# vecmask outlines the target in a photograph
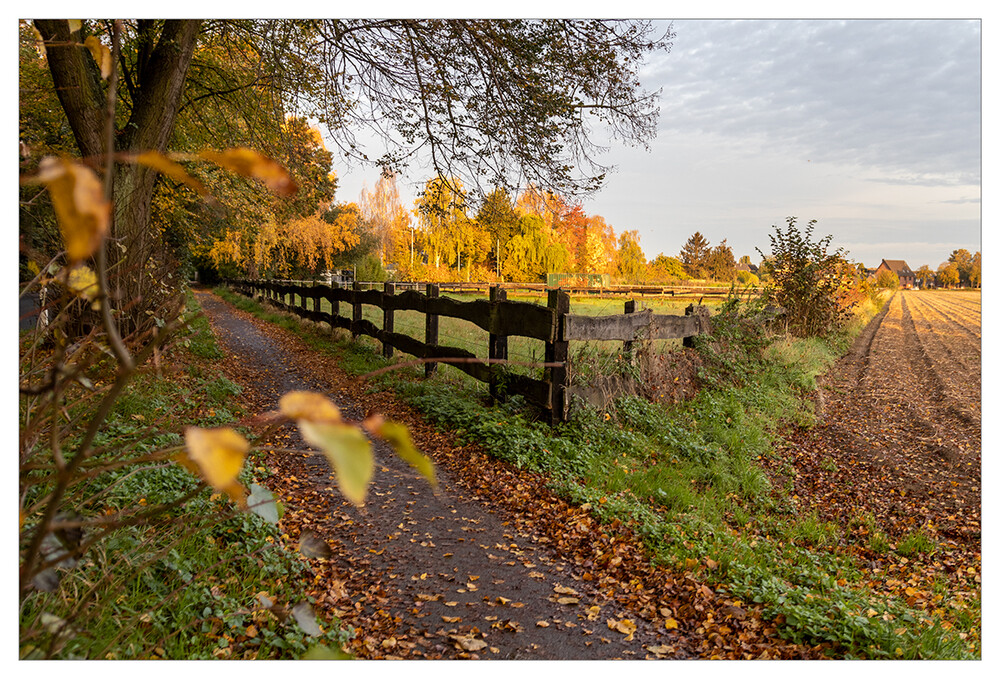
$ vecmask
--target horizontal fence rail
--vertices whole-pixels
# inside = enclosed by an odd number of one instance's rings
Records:
[[[689,306],[687,316],[654,315],[651,310],[635,311],[635,301],[625,302],[625,314],[597,317],[570,314],[570,297],[564,289],[547,289],[547,306],[507,300],[507,288],[489,286],[489,298],[464,302],[440,296],[440,284],[422,284],[424,292],[418,291],[417,284],[408,284],[409,289],[399,290],[396,283],[382,283],[382,289],[362,289],[363,283],[354,283],[350,289],[306,282],[267,280],[224,280],[225,284],[238,293],[259,298],[300,317],[350,331],[354,339],[365,334],[381,342],[383,356],[391,359],[394,349],[427,361],[424,375],[432,376],[438,358],[489,386],[491,397],[499,400],[510,394],[521,394],[527,401],[543,410],[552,424],[566,419],[571,391],[567,378],[569,341],[608,340],[624,342],[624,351],[630,355],[635,340],[681,339],[689,346],[691,337],[709,331],[709,318],[704,307]],[[529,337],[545,342],[544,380],[515,374],[501,368],[507,360],[507,338],[511,336]],[[474,324],[489,334],[489,359],[483,360],[468,350],[439,344],[439,317],[457,318]],[[425,314],[424,342],[394,330],[394,312],[413,311]],[[382,328],[362,317],[362,305],[375,306],[383,311]],[[322,300],[329,302],[332,313],[320,309]],[[341,303],[351,306],[348,314],[341,313]],[[586,398],[586,389],[577,392]]]
[[[587,286],[570,286],[564,285],[559,288],[572,295],[615,296],[635,295],[661,297],[670,297],[678,299],[723,298],[730,294],[730,287],[706,286],[611,285],[603,287]],[[509,292],[544,293],[550,289],[545,283],[501,283],[479,282],[442,282],[437,284],[441,292],[464,292],[486,294],[491,287],[499,287]],[[407,289],[423,291],[428,283],[407,281],[394,283],[399,290]],[[381,289],[384,283],[362,281],[357,283],[362,290]],[[739,288],[740,296],[755,296],[760,294],[760,288],[750,287]]]

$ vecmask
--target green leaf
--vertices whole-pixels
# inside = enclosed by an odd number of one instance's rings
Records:
[[[437,483],[435,471],[432,461],[426,456],[419,452],[412,441],[407,428],[400,423],[382,420],[378,415],[365,420],[364,425],[371,433],[383,439],[391,445],[398,456],[405,461],[432,484],[436,489]]]
[[[304,439],[310,444],[320,448],[327,458],[336,475],[339,488],[348,500],[358,505],[364,502],[368,486],[374,474],[374,462],[370,442],[358,427],[346,424],[310,422],[305,420],[299,420],[298,425]]]
[[[256,484],[251,484],[251,494],[247,499],[247,507],[252,513],[256,514],[271,524],[277,524],[283,512],[280,504],[276,502],[274,495],[266,488]]]
[[[345,653],[339,649],[332,649],[327,646],[321,644],[317,644],[309,648],[307,652],[301,656],[301,659],[310,660],[344,660],[353,659],[352,655]]]

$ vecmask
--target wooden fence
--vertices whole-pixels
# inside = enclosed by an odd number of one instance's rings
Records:
[[[604,287],[563,286],[559,288],[572,295],[607,297],[639,295],[637,296],[666,297],[682,300],[698,300],[704,298],[715,299],[727,297],[730,293],[730,287],[708,286],[614,285]],[[473,293],[487,294],[490,288],[499,287],[509,292],[543,293],[552,288],[543,283],[502,283],[498,284],[486,282],[442,282],[437,284],[440,292]],[[424,291],[429,283],[419,282],[395,282],[397,290],[407,290]],[[357,282],[362,290],[383,289],[384,282]],[[741,296],[760,294],[759,288],[740,288]],[[299,281],[308,284],[307,281]]]
[[[709,331],[709,319],[704,307],[690,306],[686,316],[653,314],[649,309],[636,312],[634,299],[625,303],[625,314],[597,317],[570,314],[570,297],[563,289],[549,289],[547,306],[507,300],[506,290],[498,286],[489,288],[489,298],[463,302],[440,296],[440,285],[427,283],[424,292],[413,290],[399,291],[395,283],[383,283],[383,289],[361,290],[362,283],[354,283],[351,289],[309,283],[267,280],[226,280],[226,284],[235,291],[251,297],[259,297],[299,317],[349,330],[355,338],[363,334],[381,342],[383,356],[391,358],[394,349],[424,359],[441,359],[478,380],[489,384],[491,397],[502,398],[507,394],[520,394],[530,403],[543,410],[551,423],[563,421],[567,418],[570,394],[566,370],[570,341],[602,340],[623,341],[625,353],[631,353],[635,341],[680,338],[688,345],[691,337]],[[508,336],[523,336],[545,342],[544,380],[513,374],[501,367],[508,359],[507,340]],[[469,321],[489,333],[488,359],[484,360],[464,349],[440,345],[438,329],[441,316]],[[425,314],[424,342],[394,331],[394,312],[406,310]],[[372,305],[382,310],[382,327],[362,318],[362,305]],[[436,371],[436,363],[430,360],[424,367],[428,377]],[[332,313],[320,310],[322,300],[329,302]],[[341,304],[350,305],[348,313],[341,313]]]

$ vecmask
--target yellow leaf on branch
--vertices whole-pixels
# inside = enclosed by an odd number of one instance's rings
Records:
[[[134,157],[135,162],[152,168],[178,182],[186,185],[202,196],[207,195],[207,190],[201,182],[186,171],[183,166],[160,153],[153,151],[146,151]]]
[[[301,391],[291,391],[282,396],[279,402],[279,407],[282,414],[292,419],[309,421],[315,423],[337,423],[341,421],[341,413],[335,404],[323,395],[315,392]]]
[[[85,38],[84,45],[90,52],[95,61],[98,65],[100,70],[102,79],[107,80],[111,74],[112,66],[112,56],[110,50],[95,36],[92,35]]]
[[[87,266],[78,266],[70,271],[67,278],[67,286],[76,294],[88,300],[92,300],[97,297],[99,290],[97,274]]]
[[[296,194],[297,188],[289,173],[278,163],[250,149],[244,148],[226,149],[222,153],[209,150],[204,150],[197,155],[202,158],[243,176],[259,179],[272,191],[279,196],[286,197]]]
[[[93,256],[108,231],[110,222],[110,204],[105,198],[102,184],[95,172],[85,165],[61,158],[47,157],[40,162],[38,178],[48,189],[57,218],[69,262],[72,265]]]
[[[196,427],[188,427],[185,432],[185,442],[187,446],[188,456],[197,466],[197,473],[214,488],[225,492],[235,499],[239,496],[236,479],[242,467],[250,444],[238,433],[231,428],[204,429]]]
[[[435,471],[433,464],[429,458],[419,452],[413,443],[408,430],[404,425],[395,422],[387,421],[379,415],[374,415],[367,418],[363,424],[368,431],[389,443],[397,455],[428,480],[432,486],[437,487]]]

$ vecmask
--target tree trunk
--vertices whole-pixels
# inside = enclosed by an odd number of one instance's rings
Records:
[[[138,54],[134,60],[134,72],[128,82],[131,97],[129,119],[115,135],[115,152],[123,153],[151,151],[166,152],[180,105],[182,91],[201,25],[200,20],[170,20],[162,22],[139,21],[135,43]],[[98,160],[105,154],[104,132],[107,103],[100,72],[89,51],[82,46],[83,36],[72,34],[66,20],[36,20],[34,24],[46,42],[48,63],[58,95],[83,158]],[[149,287],[158,283],[157,277],[144,275],[151,258],[160,246],[160,237],[149,229],[151,203],[157,175],[154,170],[132,163],[118,163],[112,179],[114,208],[112,236],[120,246],[109,249],[109,259],[115,267],[118,297],[123,303],[143,298],[152,303]],[[128,315],[136,319],[149,307],[139,302]]]

